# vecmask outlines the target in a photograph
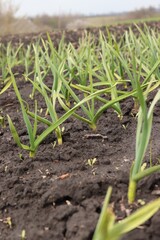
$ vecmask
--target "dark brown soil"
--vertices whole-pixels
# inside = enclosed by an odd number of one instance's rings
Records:
[[[22,230],[26,230],[26,240],[91,240],[99,215],[108,186],[113,186],[113,191],[111,201],[114,205],[114,211],[118,220],[123,219],[126,215],[127,210],[135,209],[139,206],[137,202],[131,208],[127,203],[127,194],[129,171],[134,156],[136,127],[136,119],[131,113],[133,106],[132,98],[122,103],[122,108],[124,116],[121,122],[112,109],[108,109],[99,120],[96,134],[95,136],[88,126],[74,119],[67,120],[63,125],[65,129],[63,136],[63,145],[52,147],[56,137],[52,134],[41,144],[35,159],[30,159],[27,153],[20,150],[13,141],[8,125],[6,120],[6,128],[0,128],[0,240],[16,240],[21,239]],[[3,115],[9,114],[16,125],[19,133],[23,142],[27,142],[27,135],[19,109],[19,104],[15,96],[13,89],[9,89],[7,92],[0,96],[0,109]],[[160,240],[160,212],[158,212],[143,226],[131,232],[124,237],[123,240]],[[138,186],[137,196],[136,200],[143,199],[146,203],[158,197],[160,190],[160,174],[155,174],[150,177],[143,180]],[[156,164],[160,156],[160,104],[155,108],[151,147],[153,163]],[[29,83],[22,80],[18,82],[23,98],[27,97],[31,90]],[[97,160],[94,166],[87,165],[87,159],[97,158]],[[150,162],[150,154],[148,150],[145,161]],[[11,218],[11,227],[7,221],[9,217]],[[79,37],[75,31],[75,40]]]
[[[113,26],[106,27],[106,26],[99,28],[92,28],[73,30],[67,30],[62,32],[62,31],[49,32],[51,38],[52,38],[55,47],[58,47],[59,43],[62,38],[62,34],[66,43],[72,42],[75,46],[78,46],[78,42],[81,37],[85,35],[86,32],[89,33],[93,34],[98,37],[99,37],[99,31],[102,31],[104,35],[108,36],[108,29],[111,34],[113,33],[116,37],[117,39],[121,38],[123,34],[131,28],[132,30],[135,34],[139,34],[139,30],[135,24],[134,24],[119,25],[121,24]],[[0,40],[3,44],[7,44],[8,42],[12,42],[13,45],[18,45],[22,42],[24,46],[34,42],[38,39],[42,37],[43,39],[47,39],[47,37],[46,32],[40,32],[39,34],[31,33],[30,34],[12,35],[0,36]],[[158,22],[139,23],[138,25],[142,30],[146,28],[146,26],[151,30],[160,31],[160,22],[156,21]]]

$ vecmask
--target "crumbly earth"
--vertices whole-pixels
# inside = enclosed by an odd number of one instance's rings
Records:
[[[127,205],[127,193],[129,174],[130,169],[135,153],[135,145],[136,127],[137,119],[132,115],[133,103],[133,99],[127,99],[121,104],[124,116],[121,121],[113,110],[109,109],[104,112],[97,125],[97,131],[93,132],[86,124],[80,122],[74,118],[71,118],[64,123],[63,144],[60,146],[54,144],[56,139],[54,133],[47,137],[40,146],[35,159],[30,159],[27,153],[19,149],[13,140],[10,132],[6,118],[6,114],[9,114],[16,126],[23,142],[27,143],[27,134],[20,111],[20,107],[12,88],[0,96],[0,106],[1,114],[5,116],[6,124],[5,128],[0,127],[0,240],[13,240],[24,239],[20,236],[25,229],[26,240],[91,240],[101,209],[106,192],[109,186],[113,187],[111,202],[115,214],[118,220],[125,218],[127,214],[135,210],[140,207],[138,200],[139,198],[147,203],[157,198],[160,194],[160,174],[155,174],[145,179],[139,183],[135,205],[131,206]],[[160,240],[160,211],[146,223],[123,237],[123,240]],[[145,161],[149,164],[151,156],[153,164],[158,164],[160,156],[160,104],[158,103],[155,109],[152,136],[152,140],[150,144],[150,148],[146,154]],[[20,67],[14,70],[19,73],[18,85],[22,95],[26,99],[32,90],[29,82],[25,82],[21,76],[24,68]],[[88,165],[88,159],[93,159],[96,158],[96,162],[92,166]],[[76,40],[79,36],[79,32],[74,32]],[[154,94],[151,94],[149,101],[153,100]],[[45,104],[39,99],[42,108]],[[33,102],[28,99],[30,106]],[[60,106],[57,112],[61,113]],[[44,129],[40,127],[39,133]]]

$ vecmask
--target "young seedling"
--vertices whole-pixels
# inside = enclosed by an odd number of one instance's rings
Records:
[[[26,125],[29,138],[30,145],[25,145],[21,143],[19,136],[13,123],[9,115],[7,115],[10,129],[13,137],[18,146],[23,149],[28,150],[30,153],[30,157],[34,157],[36,152],[36,148],[35,143],[37,128],[37,103],[35,106],[35,111],[34,124],[33,129],[31,123],[28,116],[26,112],[25,106],[19,91],[13,74],[10,68],[10,72],[13,86],[17,97],[21,106],[21,108],[23,116],[24,121]]]
[[[34,81],[30,80],[34,87],[34,89],[38,90],[41,94],[46,104],[47,110],[51,118],[51,124],[52,124],[58,120],[58,116],[56,110],[57,97],[60,93],[61,89],[61,82],[59,78],[59,75],[61,71],[63,71],[63,64],[60,66],[58,70],[56,70],[57,74],[56,78],[54,79],[52,89],[49,89],[46,85],[43,80],[42,74],[40,68],[40,61],[38,57],[38,51],[36,47],[34,45],[35,57],[35,70],[37,74],[37,79]],[[62,144],[62,133],[60,127],[58,126],[55,130],[59,146],[60,145]],[[49,63],[51,64],[51,60],[50,62],[49,57],[47,54],[47,57],[46,57]],[[42,118],[37,118],[38,120],[42,120]],[[44,121],[43,121],[44,123],[46,122]],[[61,69],[62,67],[62,70]]]
[[[8,225],[11,230],[12,226],[12,221],[11,217],[8,217],[4,219],[3,222]]]
[[[25,240],[26,238],[26,230],[24,228],[21,233],[21,240]]]
[[[93,168],[94,164],[97,162],[97,158],[90,158],[92,159],[88,159],[86,165],[88,165]]]
[[[157,212],[160,208],[160,198],[157,199],[153,201],[142,207],[132,214],[124,219],[118,222],[116,222],[116,217],[113,211],[112,207],[109,206],[110,196],[111,198],[112,189],[113,188],[109,187],[106,195],[102,209],[92,240],[119,240],[123,235],[132,230],[143,224]]]
[[[133,203],[135,199],[136,194],[137,184],[140,180],[147,176],[154,173],[155,172],[160,171],[160,165],[148,167],[150,168],[142,168],[144,156],[150,139],[150,138],[152,126],[153,112],[155,104],[159,101],[160,97],[160,90],[158,91],[153,100],[148,110],[147,109],[146,101],[139,82],[137,80],[137,93],[140,106],[140,108],[138,114],[138,120],[137,127],[136,140],[135,159],[131,168],[130,175],[128,193],[128,201],[129,203]]]

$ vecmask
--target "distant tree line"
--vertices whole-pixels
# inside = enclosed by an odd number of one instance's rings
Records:
[[[142,8],[129,12],[128,15],[132,18],[140,19],[142,18],[153,17],[157,15],[158,13],[159,15],[159,9],[157,9],[153,7],[148,7],[150,8]]]
[[[45,14],[42,15],[38,15],[30,19],[35,23],[35,24],[40,25],[48,26],[53,29],[65,29],[67,25],[71,22],[75,21],[76,19],[84,17],[81,15],[66,14],[60,15],[54,15],[52,16]]]

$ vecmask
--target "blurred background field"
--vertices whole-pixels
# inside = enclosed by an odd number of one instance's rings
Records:
[[[16,13],[20,10],[21,6],[10,0],[0,0],[0,35],[12,34],[31,33],[47,31],[60,30],[68,29],[73,30],[81,28],[94,27],[99,27],[108,25],[123,24],[136,22],[155,21],[160,21],[160,8],[151,6],[146,8],[144,7],[131,11],[125,12],[127,11],[115,13],[97,14],[93,14],[87,15],[80,13],[81,14],[67,13],[63,13],[55,14],[51,15],[46,13],[34,15],[35,16],[30,16],[22,15],[20,16]]]

